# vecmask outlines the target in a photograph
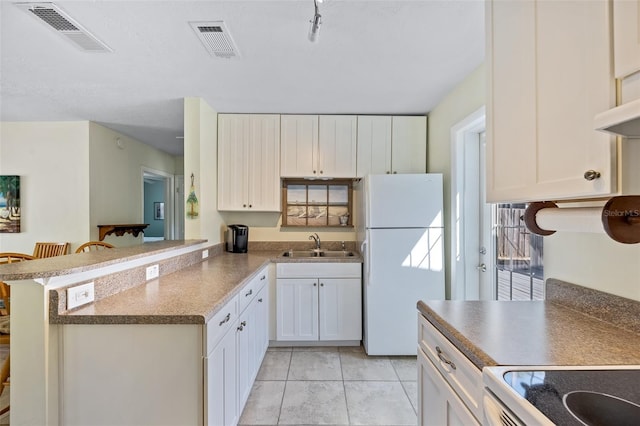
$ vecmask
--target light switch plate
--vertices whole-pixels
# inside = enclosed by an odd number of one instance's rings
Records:
[[[94,301],[95,296],[94,287],[94,282],[90,282],[88,283],[73,287],[67,289],[67,309],[72,309],[77,307]]]
[[[202,251],[202,259],[204,259],[208,258],[209,254],[209,251],[210,250],[206,249]]]
[[[159,266],[160,265],[156,264],[146,268],[146,280],[150,280],[158,277],[159,275]]]

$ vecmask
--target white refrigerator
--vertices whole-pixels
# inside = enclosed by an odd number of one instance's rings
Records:
[[[388,175],[367,175],[356,188],[357,206],[357,237],[364,258],[363,271],[363,300],[364,346],[368,355],[417,355],[417,312],[416,305],[419,300],[443,300],[445,296],[444,263],[443,187],[441,174],[392,174]]]

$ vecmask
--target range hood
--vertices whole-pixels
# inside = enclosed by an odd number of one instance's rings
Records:
[[[611,109],[596,115],[594,121],[595,129],[630,138],[640,138],[640,99],[623,104]]]

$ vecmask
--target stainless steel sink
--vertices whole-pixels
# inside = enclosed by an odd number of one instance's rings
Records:
[[[340,250],[336,251],[324,250],[291,250],[285,251],[282,255],[283,257],[298,258],[315,258],[319,257],[326,258],[340,258],[351,257],[355,256],[355,253],[350,251],[344,251]]]
[[[603,424],[620,425],[629,425],[636,424],[640,418],[640,406],[626,400],[613,396],[602,393],[583,391],[574,391],[566,394],[563,398],[563,403],[572,415],[582,422],[587,425],[599,425]]]

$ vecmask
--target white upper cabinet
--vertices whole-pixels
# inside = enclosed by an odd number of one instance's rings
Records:
[[[318,173],[320,177],[351,178],[356,177],[357,132],[357,116],[341,115],[321,115],[319,118],[319,141],[318,146],[319,154]]]
[[[369,174],[387,174],[391,172],[391,154],[392,118],[389,116],[358,116],[358,138],[357,161],[357,177],[363,177]]]
[[[281,177],[325,177],[344,178],[355,177],[356,173],[357,123],[357,116],[333,115],[329,116],[305,115],[281,115],[282,134],[281,139]]]
[[[621,79],[640,71],[640,0],[613,0],[614,44],[614,53],[615,77]]]
[[[358,143],[357,176],[362,177],[368,174],[414,173],[426,173],[426,116],[358,116]]]
[[[282,177],[315,177],[318,173],[318,115],[281,115],[281,169],[280,173]]]
[[[280,177],[279,173],[280,149],[280,115],[219,114],[218,119],[218,210],[243,211],[280,211]]]
[[[426,173],[427,137],[426,116],[392,116],[392,173]]]
[[[489,82],[487,126],[487,198],[489,202],[504,202],[577,199],[606,196],[616,192],[615,141],[609,135],[593,130],[594,115],[610,108],[614,102],[614,88],[611,68],[609,4],[606,0],[591,1],[490,1],[486,2],[487,38],[486,60]]]

